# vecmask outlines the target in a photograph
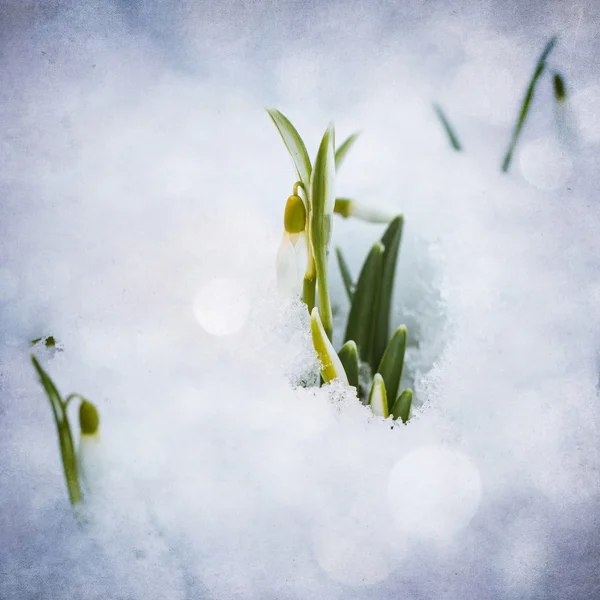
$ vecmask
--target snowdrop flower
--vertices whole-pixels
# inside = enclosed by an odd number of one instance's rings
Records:
[[[375,207],[370,207],[353,200],[344,198],[337,198],[335,201],[335,212],[345,218],[354,217],[372,223],[389,223],[396,215],[382,209]]]
[[[99,416],[96,408],[90,401],[82,400],[79,411],[80,437],[77,459],[78,459],[78,468],[81,482],[85,490],[89,494],[94,494],[98,492],[101,486],[102,472],[101,464],[103,464],[101,442],[99,432]]]
[[[308,249],[306,231],[306,211],[303,200],[296,193],[288,197],[284,215],[284,232],[277,256],[277,282],[279,291],[285,296],[293,297],[301,293],[303,280],[308,260]]]

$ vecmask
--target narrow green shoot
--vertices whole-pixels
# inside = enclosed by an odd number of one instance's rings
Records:
[[[567,99],[566,85],[565,84],[564,79],[560,73],[556,72],[553,75],[553,84],[554,94],[555,100],[559,103],[565,103]]]
[[[359,355],[362,361],[368,362],[371,355],[374,322],[376,322],[379,294],[383,269],[383,258],[384,248],[382,244],[378,242],[373,246],[364,263],[354,292],[345,335],[345,341],[354,340],[357,346]]]
[[[360,134],[361,133],[357,132],[349,136],[338,148],[335,153],[335,164],[336,170],[340,168],[348,153],[351,148]]]
[[[353,295],[355,286],[347,263],[344,258],[341,250],[339,246],[336,246],[335,250],[337,259],[345,289],[347,295],[350,302],[352,302]]]
[[[408,389],[402,392],[402,393],[395,402],[392,408],[391,413],[394,419],[395,420],[400,419],[404,424],[408,421],[410,417],[410,411],[412,403],[413,395],[412,390]]]
[[[350,340],[343,345],[338,354],[339,357],[347,376],[349,385],[354,386],[358,392],[359,386],[359,369],[358,352],[356,344],[354,341]]]
[[[502,164],[502,171],[507,172],[510,166],[515,149],[531,105],[534,95],[536,85],[544,70],[546,65],[546,60],[556,43],[558,38],[555,36],[548,41],[541,54],[538,60],[533,74],[525,94],[506,154]]]
[[[444,129],[449,142],[452,148],[456,151],[462,151],[462,146],[458,138],[454,129],[450,123],[448,119],[440,105],[434,102],[433,107]]]
[[[331,224],[335,198],[335,184],[334,129],[331,123],[323,137],[316,158],[311,178],[310,198],[311,212],[309,233],[316,270],[319,313],[327,335],[331,339],[333,327],[331,305],[329,294],[327,269],[329,244],[331,236]]]
[[[33,346],[43,341],[45,346],[48,348],[52,348],[56,346],[56,341],[53,335],[44,337],[40,337],[30,341],[30,346]]]
[[[76,505],[82,502],[82,495],[78,476],[76,455],[75,451],[70,427],[66,411],[67,403],[62,401],[61,397],[55,385],[34,356],[32,354],[31,359],[50,402],[57,429],[64,473],[71,504]]]
[[[389,339],[392,301],[397,261],[403,228],[403,217],[400,215],[392,220],[381,239],[381,243],[384,247],[381,290],[378,296],[378,304],[376,312],[377,319],[373,326],[372,355],[368,358],[374,372],[379,365]]]
[[[337,379],[348,385],[348,378],[341,361],[334,349],[328,336],[321,319],[318,308],[314,307],[311,313],[311,331],[313,344],[321,364],[320,372],[324,381],[327,382]]]
[[[369,404],[374,414],[386,418],[389,416],[389,412],[386,389],[384,381],[380,374],[376,374],[373,380],[369,396]]]
[[[291,156],[297,171],[299,177],[306,190],[309,190],[312,167],[305,145],[297,130],[287,118],[279,111],[275,109],[266,109],[278,130],[287,149]]]
[[[395,398],[398,390],[403,368],[406,346],[407,331],[405,326],[400,326],[395,332],[390,341],[386,349],[378,369],[384,380],[387,392],[390,398]]]

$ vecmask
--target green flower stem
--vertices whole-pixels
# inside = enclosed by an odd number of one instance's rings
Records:
[[[546,60],[555,45],[558,37],[554,36],[547,43],[537,62],[536,67],[529,84],[522,103],[521,107],[505,157],[502,164],[502,171],[507,172],[509,168],[519,137],[529,111],[531,103],[533,99],[536,85],[538,80],[541,76],[545,68]]]

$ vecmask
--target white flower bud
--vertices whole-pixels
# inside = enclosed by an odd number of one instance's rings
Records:
[[[375,207],[371,207],[353,200],[342,198],[338,198],[335,202],[335,212],[345,218],[352,217],[373,223],[388,223],[398,215],[391,213],[387,210]]]
[[[289,233],[285,230],[282,239],[277,255],[277,280],[278,288],[281,294],[287,297],[294,297],[301,294],[304,275],[307,267],[308,257],[308,252],[306,232],[302,231],[298,233]]]

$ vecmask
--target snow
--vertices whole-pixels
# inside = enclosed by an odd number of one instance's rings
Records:
[[[599,15],[593,3],[396,3],[382,2],[196,3],[189,2],[5,3],[2,26],[0,221],[0,599],[283,598],[588,599],[600,593],[598,402],[599,335],[598,80],[595,64]],[[301,304],[278,296],[274,269],[286,199],[294,182],[293,166],[263,106],[279,107],[302,132],[312,157],[328,121],[335,121],[337,141],[357,130],[363,131],[339,173],[337,193],[406,215],[392,323],[408,326],[409,351],[402,387],[415,386],[415,417],[405,426],[378,419],[341,385],[305,390],[300,383],[317,381],[318,366],[311,344],[308,313]],[[79,392],[94,402],[100,411],[101,445],[93,448],[104,483],[77,521],[68,503],[52,414],[29,361],[29,340],[53,334],[60,348],[35,350],[62,393]],[[554,32],[561,37],[548,63],[566,76],[569,144],[557,128],[550,77],[542,80],[508,175],[498,170],[525,87],[542,46]],[[341,246],[354,275],[385,226],[334,218],[333,242]],[[337,306],[334,341],[339,348],[349,306],[332,253],[330,290]],[[430,103],[443,106],[466,151],[452,152]]]

